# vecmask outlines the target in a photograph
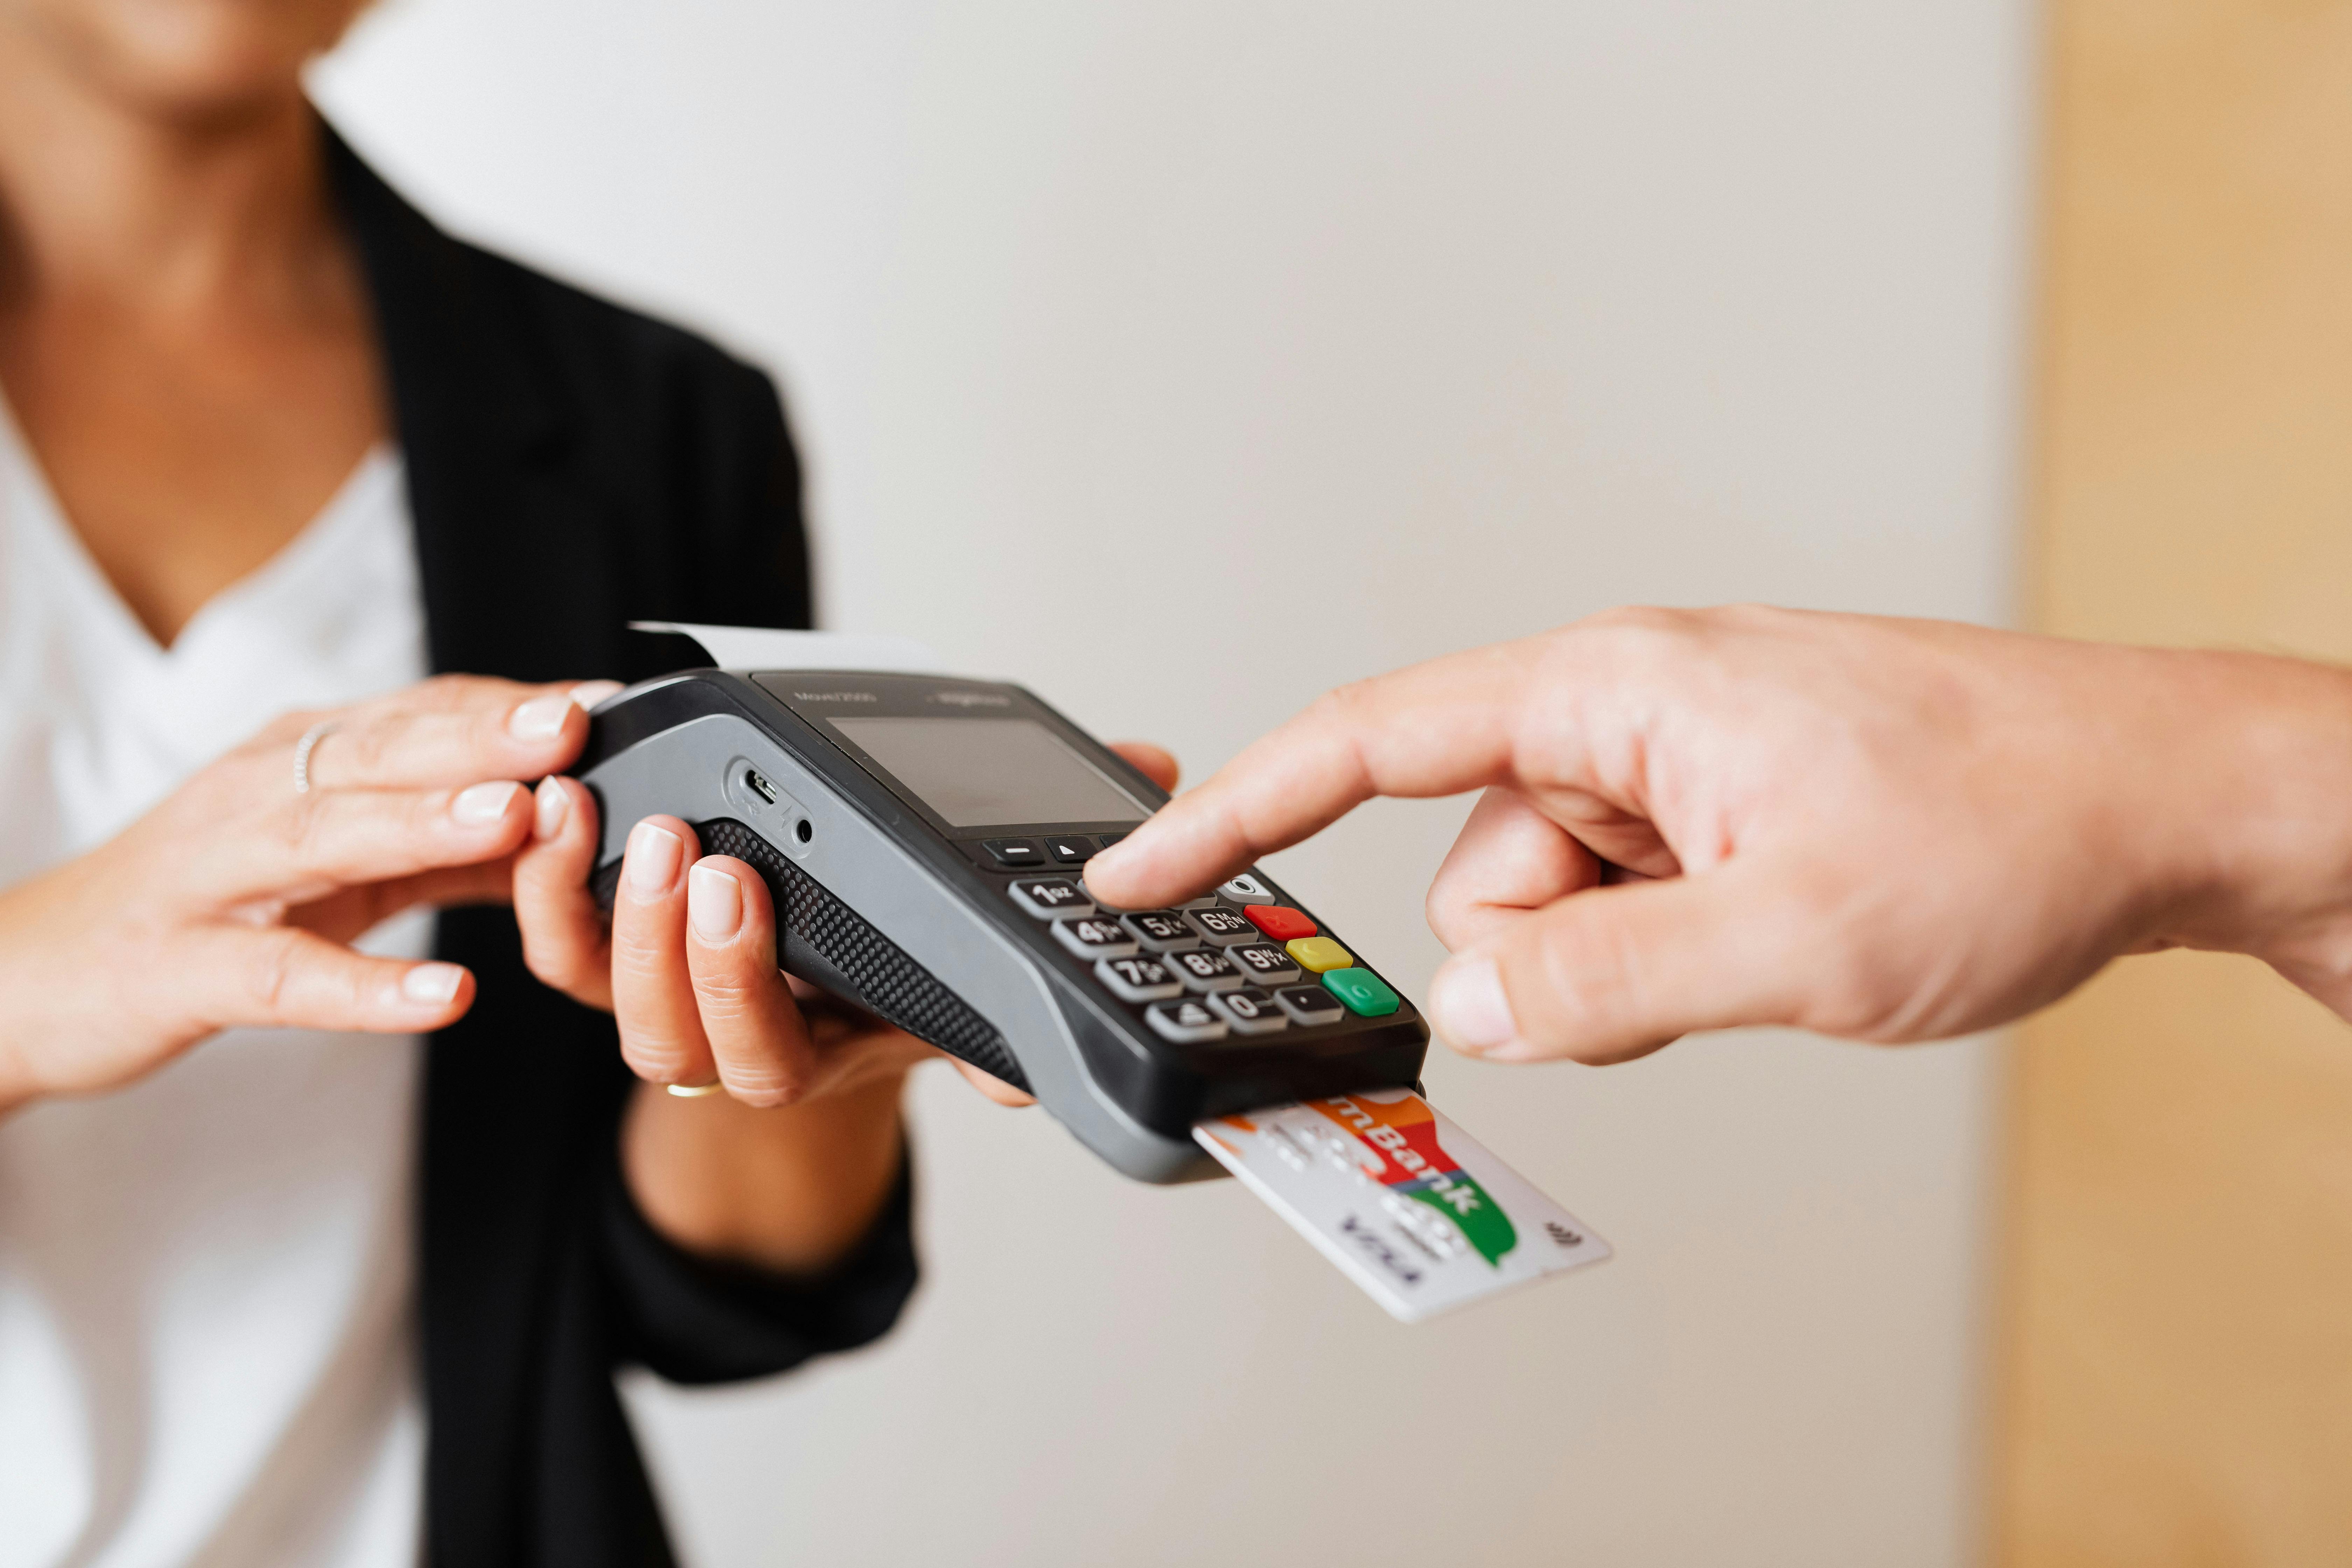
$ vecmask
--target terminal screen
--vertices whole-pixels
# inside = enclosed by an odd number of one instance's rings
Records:
[[[1043,723],[1027,718],[859,717],[828,720],[840,732],[890,773],[920,802],[949,825],[957,828],[1070,823],[1131,823],[1142,821],[1150,812]]]

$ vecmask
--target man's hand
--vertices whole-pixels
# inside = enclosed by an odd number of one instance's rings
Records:
[[[1486,791],[1430,889],[1429,919],[1454,955],[1432,985],[1430,1012],[1456,1048],[1500,1059],[1627,1060],[1696,1029],[1778,1024],[1883,1043],[1944,1037],[2004,1023],[2061,996],[2119,953],[2182,944],[2254,952],[2341,1013],[2352,1013],[2352,676],[2286,659],[2081,645],[1948,624],[1739,608],[1617,612],[1533,638],[1446,658],[1334,691],[1087,866],[1087,882],[1108,904],[1147,908],[1189,895],[1318,830],[1368,797]]]

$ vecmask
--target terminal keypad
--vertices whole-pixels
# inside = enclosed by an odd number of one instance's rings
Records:
[[[1097,908],[1086,891],[1076,881],[1067,878],[1025,878],[1014,879],[1008,888],[1013,901],[1025,912],[1042,920],[1092,915]]]
[[[1225,1019],[1234,1032],[1250,1035],[1277,1032],[1288,1026],[1290,1019],[1274,998],[1255,990],[1238,990],[1213,994],[1209,999],[1210,1006]]]
[[[1281,942],[1318,935],[1318,929],[1315,921],[1300,910],[1282,905],[1263,904],[1249,906],[1242,912],[1270,941]]]
[[[1157,958],[1139,956],[1098,961],[1095,966],[1096,978],[1111,993],[1125,1001],[1140,1003],[1177,996],[1185,989],[1169,966]]]
[[[1190,991],[1203,994],[1237,989],[1244,984],[1244,974],[1223,952],[1205,947],[1166,953],[1162,958]]]
[[[1083,959],[1111,959],[1129,957],[1139,951],[1136,940],[1118,921],[1101,915],[1081,919],[1058,921],[1052,927],[1053,933],[1066,950]]]
[[[1337,1022],[1346,1016],[1346,1009],[1339,1000],[1319,985],[1302,984],[1284,988],[1275,994],[1275,1000],[1290,1017],[1301,1025],[1311,1026]]]
[[[1276,900],[1272,890],[1255,874],[1244,873],[1230,879],[1218,888],[1220,895],[1234,903],[1244,905],[1273,904]]]
[[[1187,917],[1202,938],[1213,946],[1224,947],[1262,940],[1257,929],[1236,910],[1223,906],[1189,910]]]
[[[1200,934],[1175,910],[1160,910],[1131,912],[1122,917],[1121,922],[1147,951],[1160,953],[1199,947],[1202,940]]]
[[[1283,949],[1267,942],[1259,942],[1234,946],[1224,950],[1224,953],[1254,984],[1274,987],[1295,983],[1300,978],[1300,970]]]
[[[1152,1028],[1164,1037],[1180,1043],[1202,1043],[1224,1038],[1229,1029],[1229,1021],[1199,1001],[1188,998],[1179,1001],[1154,1002],[1146,1011],[1146,1016]]]
[[[1303,911],[1280,902],[1271,887],[1253,873],[1232,879],[1213,894],[1162,909],[1124,911],[1098,905],[1074,869],[1065,876],[1032,875],[1013,878],[1006,889],[1015,906],[1048,927],[1059,946],[1090,965],[1092,979],[1114,998],[1141,1007],[1152,1032],[1171,1043],[1199,1044],[1385,1017],[1402,1006],[1402,998],[1376,976],[1356,966],[1351,953]],[[1001,859],[1024,858],[1023,851],[1075,867],[1092,848],[1092,840],[1048,835],[1034,839],[992,841],[987,847]]]
[[[1008,867],[1032,867],[1043,865],[1045,860],[1045,851],[1037,840],[1027,838],[1008,838],[984,841],[983,847],[1001,865]]]

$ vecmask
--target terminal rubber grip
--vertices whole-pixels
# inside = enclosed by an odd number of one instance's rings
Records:
[[[781,968],[869,1011],[890,1024],[1027,1093],[1031,1088],[1001,1033],[945,984],[749,826],[730,817],[693,824],[704,854],[728,855],[751,865],[767,887],[778,919]],[[617,860],[596,872],[591,885],[599,904],[609,911],[622,866]]]

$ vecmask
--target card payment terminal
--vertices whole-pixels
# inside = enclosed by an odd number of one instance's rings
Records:
[[[1192,1134],[1201,1119],[1345,1091],[1412,1086],[1421,1070],[1429,1032],[1415,1010],[1294,898],[1255,869],[1177,909],[1118,910],[1096,903],[1079,876],[1086,858],[1140,822],[1168,797],[1134,768],[1019,685],[898,673],[705,669],[640,682],[596,707],[579,776],[599,799],[603,834],[593,886],[609,906],[629,829],[648,814],[672,813],[694,826],[705,853],[737,856],[760,871],[778,911],[782,968],[1031,1093],[1080,1141],[1129,1176],[1168,1183],[1223,1173]]]

